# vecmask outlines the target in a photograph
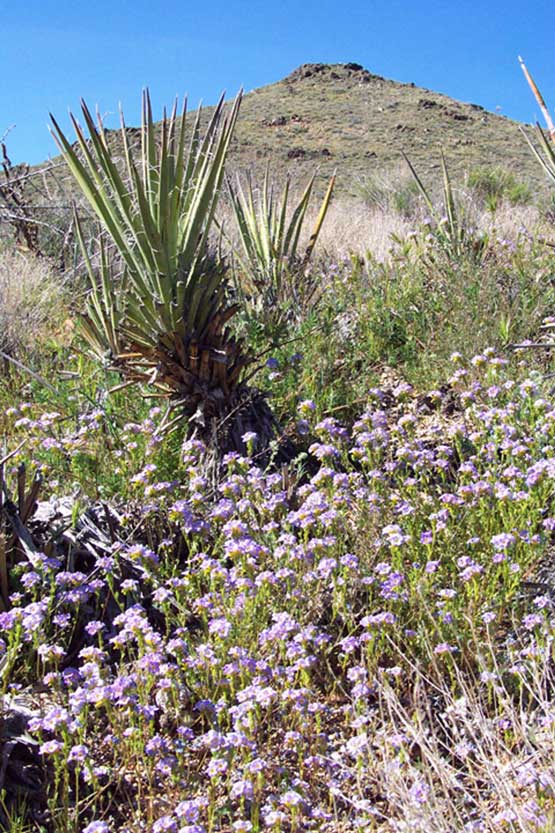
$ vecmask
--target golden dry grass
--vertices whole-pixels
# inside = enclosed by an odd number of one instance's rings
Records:
[[[393,236],[403,239],[419,226],[424,216],[407,218],[394,211],[368,207],[362,201],[338,200],[330,208],[318,242],[318,248],[332,258],[343,260],[352,254],[363,255],[370,252],[377,261],[387,261],[391,254]],[[493,214],[470,203],[467,210],[477,230],[499,239],[515,240],[524,232],[549,235],[551,228],[542,220],[539,210],[533,206],[513,206],[504,204]],[[311,226],[309,218],[307,229]]]
[[[62,282],[45,259],[39,259],[30,254],[25,254],[12,250],[0,251],[0,350],[11,357],[37,352],[47,337],[53,333],[59,324],[64,311]]]

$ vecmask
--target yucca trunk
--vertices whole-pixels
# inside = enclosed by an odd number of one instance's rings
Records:
[[[143,345],[130,343],[130,352],[119,357],[121,370],[124,376],[135,381],[148,381],[168,391],[174,416],[173,423],[183,418],[187,421],[189,434],[201,440],[218,459],[228,452],[246,453],[246,445],[242,438],[246,433],[255,432],[258,439],[256,445],[262,462],[267,461],[269,447],[279,436],[278,426],[264,394],[242,381],[242,370],[250,364],[250,358],[239,342],[231,336],[227,328],[221,330],[217,324],[233,314],[235,308],[230,308],[225,316],[214,320],[210,333],[202,341],[194,337],[187,338],[174,334],[172,342],[163,342],[151,349],[146,349]],[[282,443],[281,455],[288,459],[292,456],[290,446]],[[149,377],[145,377],[144,364],[153,367]]]

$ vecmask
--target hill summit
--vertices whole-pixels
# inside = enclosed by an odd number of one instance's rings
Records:
[[[523,179],[537,186],[544,182],[543,176],[519,129],[519,123],[471,103],[465,103],[409,83],[400,83],[371,72],[358,63],[329,64],[309,63],[300,66],[280,81],[251,91],[244,97],[231,159],[233,167],[240,170],[263,166],[270,160],[278,172],[289,171],[302,178],[318,167],[323,179],[337,168],[339,189],[348,192],[359,178],[378,171],[405,170],[402,154],[403,150],[424,178],[437,179],[442,150],[455,179],[476,166],[499,166],[513,171]]]

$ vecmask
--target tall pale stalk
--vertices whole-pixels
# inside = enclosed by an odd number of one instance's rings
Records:
[[[555,183],[555,126],[552,119],[543,97],[540,91],[524,63],[523,59],[519,55],[519,60],[522,70],[535,98],[539,105],[547,127],[547,134],[537,122],[536,125],[536,134],[539,144],[539,148],[535,145],[526,132],[521,128],[524,136],[531,150],[543,169],[549,179]]]

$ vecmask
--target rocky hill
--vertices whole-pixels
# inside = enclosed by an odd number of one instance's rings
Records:
[[[444,153],[454,183],[462,183],[466,174],[477,166],[500,167],[513,172],[540,196],[547,192],[545,177],[522,135],[521,124],[471,103],[464,103],[412,84],[400,83],[373,73],[355,63],[337,64],[304,64],[280,81],[251,91],[244,95],[227,170],[261,176],[269,162],[274,176],[279,179],[289,172],[295,182],[303,183],[316,169],[322,188],[333,171],[337,171],[336,194],[358,195],[365,179],[376,174],[396,177],[409,174],[402,153],[408,156],[427,186],[437,193],[441,187],[440,156]],[[50,206],[68,207],[73,196],[80,199],[71,176],[58,157],[45,166],[37,166],[36,171],[45,170],[41,177],[24,182],[24,204],[48,213]],[[128,127],[132,145],[140,145],[138,127]],[[115,146],[119,141],[119,130],[108,131]],[[205,107],[202,115],[208,120],[212,107]],[[0,170],[0,184],[5,183],[5,175]]]
[[[499,166],[511,170],[537,187],[543,187],[544,178],[521,133],[519,123],[470,103],[463,103],[433,91],[383,78],[354,63],[342,64],[304,64],[279,82],[250,91],[244,98],[231,159],[232,166],[240,170],[264,167],[269,159],[276,169],[305,177],[318,165],[323,179],[337,167],[339,188],[345,192],[352,191],[357,180],[371,173],[404,170],[403,151],[408,155],[418,171],[431,182],[438,177],[442,149],[455,179],[476,166]]]

